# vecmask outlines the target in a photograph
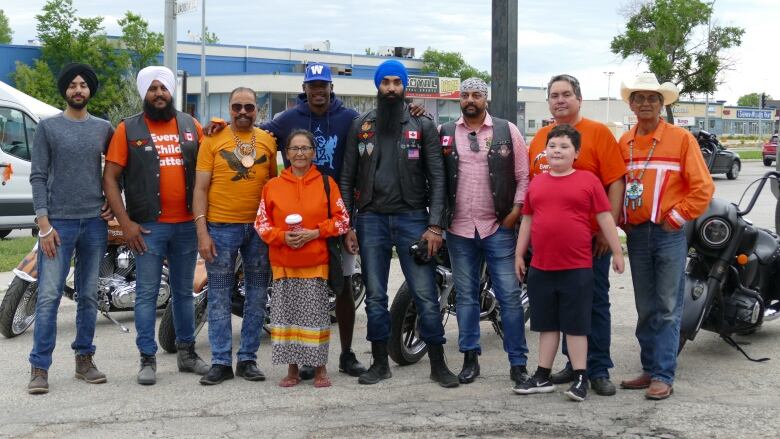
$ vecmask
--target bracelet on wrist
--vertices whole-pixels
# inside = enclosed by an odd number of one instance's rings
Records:
[[[196,216],[193,220],[194,223],[197,223],[198,220],[202,218],[205,218],[206,215],[204,214],[203,214]]]
[[[443,232],[441,231],[437,231],[429,226],[428,228],[427,226],[427,230],[432,233],[439,236],[442,236]]]
[[[50,235],[51,235],[54,230],[54,229],[53,225],[47,232],[42,234],[40,232],[38,236],[40,238],[44,238]]]

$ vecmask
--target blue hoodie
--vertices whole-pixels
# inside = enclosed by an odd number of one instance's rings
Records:
[[[326,113],[321,116],[313,114],[309,108],[305,93],[301,93],[298,97],[298,103],[296,107],[285,111],[272,120],[261,124],[261,128],[270,132],[276,137],[286,167],[290,166],[283,148],[289,134],[293,129],[307,129],[313,133],[316,143],[316,154],[314,162],[322,173],[330,175],[337,182],[342,165],[346,140],[352,122],[359,114],[354,110],[344,107],[342,101],[336,98],[333,92],[330,96],[330,105]]]

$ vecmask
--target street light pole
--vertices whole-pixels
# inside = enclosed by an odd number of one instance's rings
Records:
[[[206,61],[205,52],[206,30],[205,20],[206,12],[206,0],[202,0],[202,10],[201,49],[200,71],[201,77],[201,94],[200,98],[201,104],[201,110],[200,114],[201,120],[204,124],[207,120],[206,83]]]
[[[165,8],[164,15],[165,19],[164,26],[164,65],[167,67],[176,75],[177,71],[177,36],[176,13],[176,0],[165,0]]]
[[[605,75],[607,75],[608,79],[607,95],[606,112],[606,119],[605,123],[609,124],[610,120],[610,102],[611,82],[611,78],[614,74],[613,70],[608,72],[604,72]]]

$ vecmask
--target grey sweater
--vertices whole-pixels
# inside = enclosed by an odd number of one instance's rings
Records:
[[[114,131],[109,122],[91,115],[82,121],[70,120],[61,114],[40,121],[35,132],[32,154],[30,179],[36,216],[48,215],[52,219],[76,219],[96,217],[100,214],[104,199],[102,188],[102,156],[106,151]]]

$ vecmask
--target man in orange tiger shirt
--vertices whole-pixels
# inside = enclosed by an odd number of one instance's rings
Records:
[[[671,394],[676,365],[683,300],[684,272],[687,253],[687,244],[682,227],[687,222],[693,220],[706,211],[714,191],[714,185],[695,138],[686,130],[668,123],[660,117],[661,109],[677,100],[679,92],[673,83],[660,84],[652,73],[642,73],[628,84],[621,84],[621,95],[638,118],[638,124],[620,138],[620,143],[623,157],[628,167],[624,205],[624,221],[638,318],[636,334],[641,350],[642,375],[634,379],[623,381],[620,386],[629,389],[646,389],[645,398],[656,400],[668,398]]]

